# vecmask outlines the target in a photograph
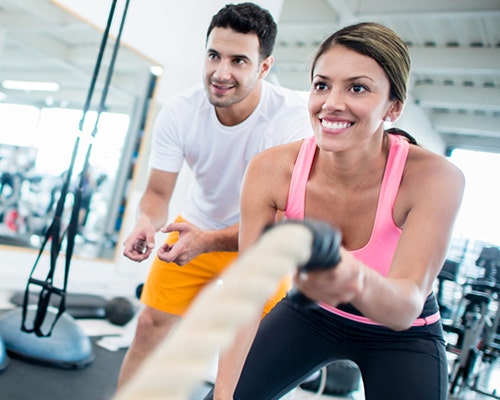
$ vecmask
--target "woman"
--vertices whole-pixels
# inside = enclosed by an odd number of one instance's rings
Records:
[[[247,171],[242,191],[240,237],[240,251],[244,251],[257,240],[265,226],[273,221],[277,212],[283,211],[289,219],[311,218],[324,220],[340,229],[343,238],[340,264],[330,270],[297,275],[293,278],[297,289],[318,303],[319,307],[309,308],[298,307],[289,297],[278,304],[262,322],[245,362],[234,395],[238,399],[277,399],[299,384],[307,375],[339,358],[348,358],[357,363],[361,372],[367,400],[413,399],[444,400],[447,396],[447,366],[445,348],[438,310],[432,287],[445,258],[454,222],[461,202],[464,185],[463,174],[443,157],[418,146],[408,134],[398,130],[384,130],[384,122],[395,122],[401,115],[406,98],[410,66],[409,52],[403,41],[391,30],[376,23],[361,23],[344,28],[330,36],[320,47],[311,68],[312,85],[309,100],[309,111],[315,136],[305,140],[267,150],[254,158]],[[247,338],[222,358],[214,393],[214,399],[230,399],[251,339]]]

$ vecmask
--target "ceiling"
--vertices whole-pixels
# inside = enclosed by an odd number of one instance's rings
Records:
[[[449,147],[459,146],[488,149],[500,152],[500,0],[314,0],[284,0],[280,17],[273,72],[280,84],[299,90],[309,90],[309,64],[320,42],[335,30],[347,24],[360,21],[374,21],[383,23],[396,31],[408,44],[412,58],[412,72],[409,98],[423,113],[430,125]],[[0,87],[0,101],[19,102],[41,105],[59,105],[81,108],[85,101],[102,36],[102,32],[69,14],[50,0],[0,0],[0,79],[51,81],[56,77],[61,87],[58,92],[34,92],[8,90]],[[119,51],[106,105],[109,110],[122,111],[128,108],[139,90],[143,90],[144,71],[153,63],[123,45]],[[98,103],[113,46],[112,39],[105,53],[94,96],[94,104]],[[116,11],[114,24],[119,24],[121,13]]]
[[[101,31],[69,13],[52,0],[0,0],[0,83],[6,80],[57,82],[60,86],[59,91],[10,90],[0,86],[0,101],[45,106],[58,106],[82,109],[87,98],[103,35]],[[105,109],[109,111],[122,112],[129,112],[138,93],[143,94],[145,80],[152,62],[129,48],[121,46],[118,51],[110,86],[106,95]],[[91,105],[96,109],[100,102],[115,42],[110,36],[102,58],[102,63],[96,78]],[[118,29],[123,12],[117,8],[114,15],[112,29]]]
[[[410,100],[422,109],[434,129],[443,139],[447,147],[461,146],[500,150],[500,0],[397,0],[284,0],[279,25],[279,30],[275,53],[276,61],[274,71],[281,84],[297,89],[309,90],[309,69],[312,58],[321,41],[335,30],[350,23],[365,21],[380,22],[396,31],[409,46],[412,59],[411,94]]]

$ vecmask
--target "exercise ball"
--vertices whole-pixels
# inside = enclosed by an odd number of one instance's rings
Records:
[[[134,305],[131,300],[125,297],[116,297],[107,301],[105,306],[106,318],[111,324],[122,326],[127,324],[134,317],[136,310]]]

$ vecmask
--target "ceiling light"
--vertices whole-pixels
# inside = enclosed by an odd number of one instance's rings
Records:
[[[18,90],[31,91],[49,91],[53,92],[59,90],[59,84],[55,82],[47,82],[27,81],[5,80],[2,83],[2,87],[6,89]]]
[[[161,76],[163,73],[163,68],[160,66],[152,66],[150,67],[150,71],[153,75],[157,76]]]

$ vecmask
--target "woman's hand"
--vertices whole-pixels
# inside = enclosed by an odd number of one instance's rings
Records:
[[[323,302],[332,306],[336,306],[341,303],[350,303],[362,292],[364,283],[364,267],[361,262],[357,260],[348,252],[343,248],[340,249],[341,260],[338,265],[330,269],[305,272],[296,272],[294,276],[294,283],[297,289],[309,298],[317,302]]]

